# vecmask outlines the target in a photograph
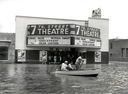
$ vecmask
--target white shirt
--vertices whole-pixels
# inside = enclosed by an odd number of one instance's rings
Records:
[[[67,69],[67,67],[68,65],[64,63],[63,62],[61,66],[61,70],[62,70],[66,71]]]

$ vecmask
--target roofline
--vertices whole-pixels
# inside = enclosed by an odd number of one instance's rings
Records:
[[[38,17],[28,16],[24,16],[16,15],[16,17],[31,18],[42,19],[46,19],[59,20],[64,20],[73,21],[77,21],[88,22],[88,20],[82,20],[70,19],[57,18],[53,18],[43,17]]]
[[[11,43],[11,40],[0,40],[0,42],[6,42]]]
[[[124,41],[128,40],[128,39],[109,39],[109,41]]]
[[[107,18],[100,18],[88,17],[88,19],[93,19],[100,20],[98,19],[103,20],[110,20]]]
[[[14,34],[14,32],[0,32],[0,34]]]

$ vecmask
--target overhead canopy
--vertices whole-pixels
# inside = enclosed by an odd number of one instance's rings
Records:
[[[11,41],[12,40],[0,40],[0,47],[8,47],[10,45]]]

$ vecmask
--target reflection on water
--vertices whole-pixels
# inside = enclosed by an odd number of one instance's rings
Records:
[[[0,94],[128,94],[128,64],[126,63],[118,62],[120,63],[111,63],[107,65],[101,65],[101,71],[98,77],[79,77],[73,76],[59,75],[52,73],[53,70],[54,72],[57,66],[53,65],[32,64],[0,64]]]

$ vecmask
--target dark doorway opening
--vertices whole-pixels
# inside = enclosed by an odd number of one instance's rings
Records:
[[[88,51],[86,52],[87,56],[86,54],[87,64],[91,64],[94,63],[94,51]]]
[[[8,47],[0,47],[0,60],[8,60]]]

